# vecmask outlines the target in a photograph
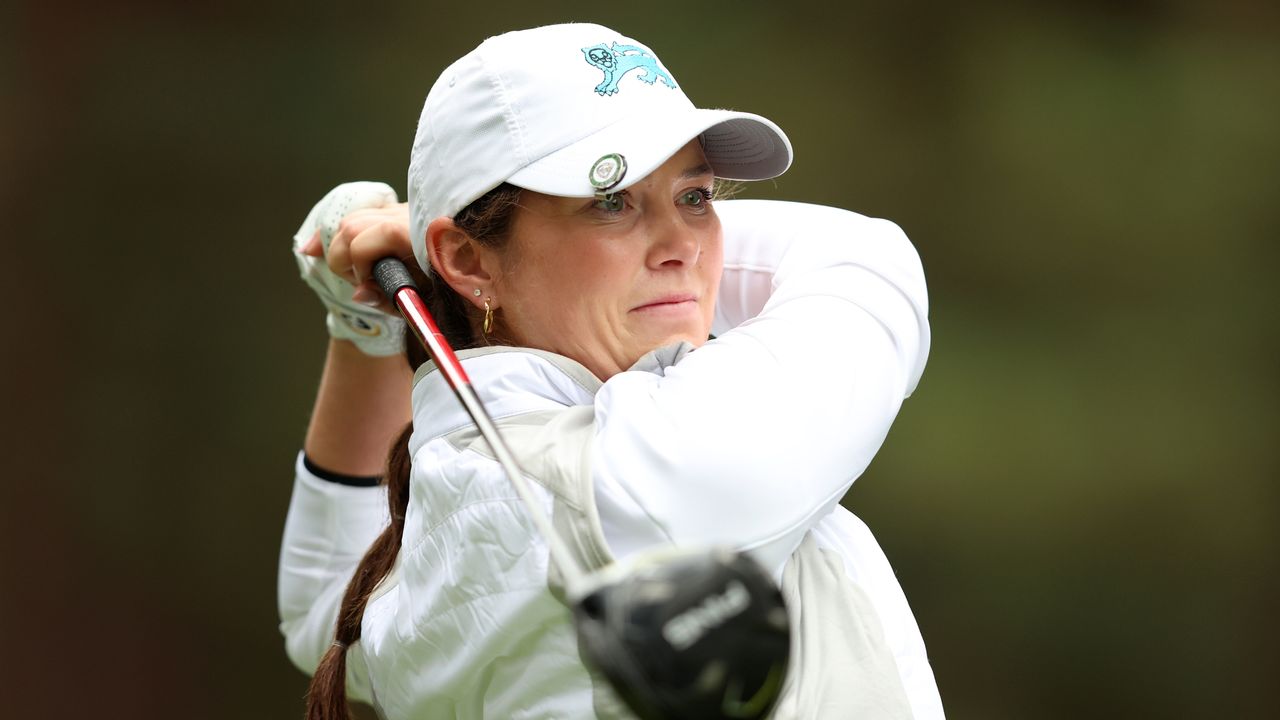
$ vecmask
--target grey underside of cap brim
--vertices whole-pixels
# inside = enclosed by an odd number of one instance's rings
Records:
[[[717,177],[734,180],[759,180],[772,178],[782,174],[791,164],[791,153],[786,141],[771,128],[755,119],[739,117],[730,119],[713,126],[702,133],[703,147]]]

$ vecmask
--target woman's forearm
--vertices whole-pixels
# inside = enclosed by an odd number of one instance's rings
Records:
[[[411,417],[410,398],[413,374],[403,356],[375,357],[365,355],[348,341],[330,340],[326,361],[304,445],[304,451],[311,462],[327,471],[354,476],[373,476],[382,474],[391,442]]]

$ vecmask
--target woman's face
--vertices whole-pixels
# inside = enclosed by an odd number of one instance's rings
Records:
[[[526,191],[514,218],[511,239],[500,257],[492,292],[497,310],[495,317],[507,339],[518,345],[548,350],[578,360],[602,380],[624,370],[650,350],[682,340],[701,346],[710,331],[723,261],[721,226],[709,199],[714,176],[695,140],[643,180],[610,200],[557,197]]]

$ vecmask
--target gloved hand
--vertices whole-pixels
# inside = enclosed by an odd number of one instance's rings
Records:
[[[326,322],[331,337],[350,341],[366,354],[373,356],[388,356],[400,353],[404,350],[404,323],[401,319],[357,302],[353,298],[354,286],[331,270],[325,258],[304,251],[317,235],[326,256],[343,219],[354,211],[396,205],[396,192],[386,184],[378,182],[352,182],[337,186],[314,206],[293,238],[293,252],[299,266],[302,279],[314,290],[329,312]]]

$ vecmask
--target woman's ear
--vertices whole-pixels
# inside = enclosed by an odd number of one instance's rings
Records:
[[[481,306],[484,296],[495,281],[485,266],[485,250],[454,223],[452,219],[441,215],[427,226],[425,248],[431,266],[449,286],[462,297],[477,307]],[[481,288],[481,295],[477,296],[474,291]]]

